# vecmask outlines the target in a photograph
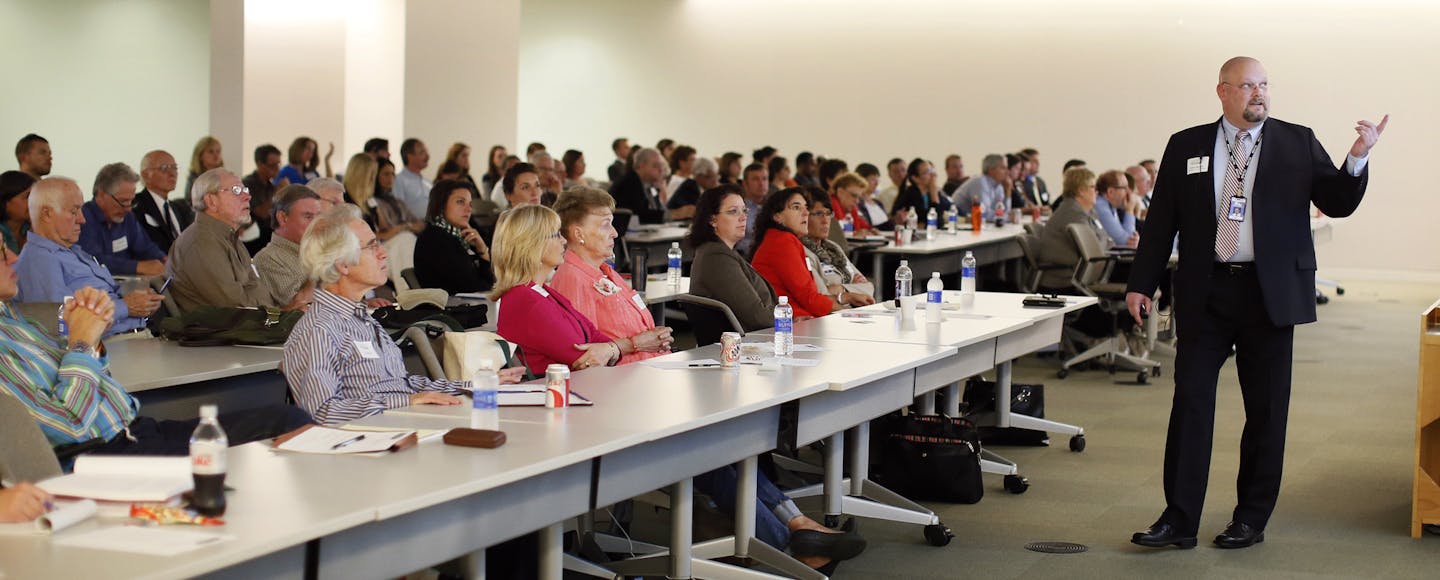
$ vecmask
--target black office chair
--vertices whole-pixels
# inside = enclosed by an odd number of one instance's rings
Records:
[[[1071,328],[1064,330],[1067,337],[1083,344],[1088,343],[1089,348],[1062,363],[1058,376],[1064,379],[1071,367],[1088,360],[1103,357],[1112,374],[1120,363],[1126,364],[1138,370],[1137,383],[1145,384],[1149,375],[1159,376],[1161,363],[1148,358],[1148,354],[1132,352],[1119,325],[1120,316],[1130,316],[1125,301],[1126,287],[1124,283],[1107,281],[1117,258],[1106,254],[1089,224],[1070,224],[1069,232],[1079,251],[1081,258],[1075,268],[1072,283],[1076,289],[1089,296],[1097,297],[1100,301],[1098,307],[1110,317],[1111,329],[1108,336],[1087,340]]]
[[[721,334],[725,332],[738,332],[743,336],[745,331],[733,312],[725,303],[712,299],[688,294],[676,297],[691,324],[695,337],[697,347],[719,342]]]

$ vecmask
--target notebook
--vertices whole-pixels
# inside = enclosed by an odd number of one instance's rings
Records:
[[[193,488],[189,457],[123,456],[105,456],[83,455],[76,458],[73,473],[39,482],[37,486],[58,497],[79,498],[116,502],[165,502]]]

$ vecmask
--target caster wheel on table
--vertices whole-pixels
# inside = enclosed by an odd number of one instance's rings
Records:
[[[1150,373],[1152,377],[1157,377],[1161,376],[1161,367],[1157,366],[1151,369]]]
[[[1343,296],[1345,293],[1345,289],[1342,287],[1337,287],[1336,290],[1336,294],[1339,295]]]
[[[948,545],[954,536],[953,532],[946,526],[942,523],[938,524],[927,525],[924,529],[924,535],[927,542],[933,546],[940,547]]]
[[[1004,486],[1006,490],[1013,494],[1022,494],[1026,492],[1030,485],[1027,479],[1017,474],[1013,474],[1004,476]]]
[[[840,517],[838,514],[832,515],[828,514],[823,517],[823,523],[826,527],[834,529],[838,529],[840,522],[839,523]]]
[[[1070,372],[1068,368],[1063,368],[1056,372],[1057,378],[1062,379],[1067,378]]]
[[[1113,375],[1117,373],[1119,367],[1115,364],[1111,363],[1106,368],[1109,374]]]
[[[1143,385],[1148,383],[1149,372],[1141,371],[1137,375],[1137,384]]]
[[[1072,452],[1083,452],[1086,446],[1086,438],[1082,435],[1076,435],[1071,438],[1069,442],[1069,447]]]

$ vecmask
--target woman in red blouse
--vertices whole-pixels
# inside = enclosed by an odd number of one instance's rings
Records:
[[[532,373],[543,374],[547,366],[554,363],[566,364],[576,370],[602,365],[615,365],[621,357],[621,347],[572,306],[569,301],[546,283],[551,274],[564,260],[566,242],[560,231],[560,217],[549,208],[538,205],[527,205],[506,211],[498,221],[491,251],[497,282],[489,297],[498,302],[497,327],[499,335],[520,347],[526,365]]]
[[[751,260],[752,265],[774,289],[777,296],[788,296],[796,317],[814,317],[828,314],[837,308],[873,303],[867,296],[849,292],[828,295],[818,288],[807,264],[804,247],[799,237],[808,231],[810,197],[800,188],[788,188],[772,193],[765,200],[756,219],[755,250]]]

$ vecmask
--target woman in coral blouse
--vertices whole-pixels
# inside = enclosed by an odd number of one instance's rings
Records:
[[[800,237],[808,232],[810,198],[802,188],[788,188],[772,193],[765,200],[756,219],[755,248],[751,264],[774,289],[777,296],[788,296],[796,317],[816,317],[828,314],[837,308],[870,304],[874,302],[872,297],[843,290],[834,294],[827,294],[816,285]]]
[[[605,191],[579,185],[562,192],[552,208],[561,218],[561,230],[567,242],[564,261],[558,268],[550,283],[579,312],[592,321],[603,332],[612,337],[623,337],[616,341],[622,350],[621,365],[668,353],[672,340],[670,327],[657,327],[643,297],[628,284],[606,261],[614,256],[614,241],[619,235],[613,224],[614,198]]]
[[[566,242],[560,231],[560,217],[549,208],[537,205],[527,205],[504,212],[498,222],[491,250],[497,282],[489,297],[499,302],[497,330],[503,338],[518,345],[523,355],[523,361],[532,373],[543,374],[550,363],[565,364],[576,370],[602,365],[616,365],[622,354],[620,345],[597,327],[556,290],[545,283],[555,268],[563,264]]]

